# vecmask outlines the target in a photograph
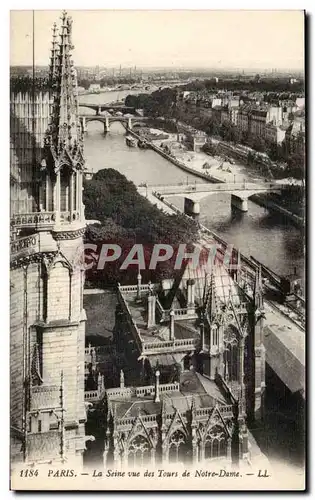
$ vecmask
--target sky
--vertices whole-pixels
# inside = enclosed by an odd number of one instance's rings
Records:
[[[232,11],[204,10],[80,10],[68,11],[73,19],[73,59],[76,66],[81,66],[128,67],[152,67],[238,69],[283,69],[302,70],[304,66],[304,12],[296,10],[236,10]],[[10,36],[10,65],[32,65],[32,11],[11,11]],[[61,11],[37,10],[34,15],[35,23],[35,65],[48,65],[50,53],[52,34],[51,30],[53,22],[60,23]]]

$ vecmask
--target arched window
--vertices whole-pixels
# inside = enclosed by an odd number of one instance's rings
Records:
[[[226,457],[227,453],[227,437],[225,432],[223,428],[219,426],[215,426],[214,428],[210,429],[209,433],[206,438],[205,442],[204,455],[205,459],[212,459],[222,457]]]
[[[69,195],[70,197],[70,171],[68,167],[64,166],[60,171],[60,211],[65,212],[69,211],[70,204],[70,200]]]
[[[209,440],[206,440],[205,445],[205,459],[213,458],[212,457],[212,442],[209,438]]]
[[[190,355],[187,355],[183,358],[184,370],[189,370],[190,368],[191,360]]]
[[[148,440],[142,435],[138,435],[138,436],[134,438],[130,444],[128,451],[128,466],[133,467],[146,465],[150,463],[150,459],[151,455],[150,452],[150,448]]]
[[[214,438],[212,441],[212,458],[217,458],[219,455],[219,442],[217,438]]]
[[[187,447],[186,438],[183,432],[177,429],[172,435],[169,442],[170,443],[169,450],[169,463],[176,463],[180,462],[185,463],[187,458]]]

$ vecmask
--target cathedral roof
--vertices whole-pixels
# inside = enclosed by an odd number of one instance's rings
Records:
[[[212,280],[217,299],[222,305],[227,304],[232,299],[233,305],[238,305],[242,302],[244,302],[244,296],[243,292],[229,273],[227,268],[221,263],[217,263],[213,265],[203,262],[198,266],[194,267],[191,262],[187,266],[183,275],[182,282],[184,283],[189,279],[193,279],[195,282],[195,297],[198,302],[202,303],[205,296],[210,287]]]
[[[135,417],[139,415],[150,415],[159,414],[163,403],[166,413],[172,413],[176,410],[183,413],[191,409],[193,400],[197,409],[206,408],[213,408],[216,404],[220,405],[231,404],[227,400],[214,381],[212,381],[193,371],[186,371],[181,373],[179,391],[164,391],[160,393],[160,402],[155,402],[151,396],[141,397],[132,396],[127,400],[123,400],[118,396],[110,397],[110,403],[117,418]]]

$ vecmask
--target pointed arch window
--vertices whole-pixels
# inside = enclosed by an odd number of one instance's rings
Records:
[[[66,212],[70,210],[70,181],[71,173],[69,167],[65,165],[61,168],[60,173],[60,211],[62,212]]]
[[[146,465],[150,462],[151,453],[150,452],[150,446],[148,441],[143,435],[137,435],[131,442],[129,446],[128,453],[128,467],[134,467]]]
[[[217,326],[213,326],[212,329],[212,343],[214,346],[218,346],[219,342],[219,332]]]
[[[206,438],[205,443],[204,455],[205,459],[211,459],[225,457],[227,456],[227,436],[224,429],[219,426],[215,426],[217,427],[212,428]]]
[[[185,463],[187,460],[187,441],[185,436],[183,432],[177,429],[172,435],[169,442],[169,463],[176,463],[180,462]]]

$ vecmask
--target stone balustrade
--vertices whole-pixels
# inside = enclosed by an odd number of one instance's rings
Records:
[[[110,398],[118,397],[123,398],[137,397],[139,398],[148,396],[153,397],[155,394],[155,385],[148,385],[150,386],[134,387],[122,387],[114,388],[106,390],[107,396]],[[177,392],[179,391],[179,383],[170,383],[168,384],[160,384],[159,389],[160,393]]]
[[[124,286],[119,286],[119,288],[120,292],[125,293],[137,293],[138,289],[138,285],[122,285]],[[140,291],[144,292],[148,292],[152,290],[154,291],[155,290],[159,287],[158,286],[157,284],[143,284],[141,285],[140,286]]]
[[[127,427],[133,424],[135,421],[137,417],[125,417],[127,418],[118,419],[117,421],[117,425],[121,427],[121,426],[125,426]],[[156,424],[157,419],[157,415],[155,414],[151,414],[153,415],[141,415],[141,418],[144,423],[147,424],[153,423]]]
[[[178,351],[193,350],[199,342],[199,339],[195,338],[191,338],[189,339],[181,339],[170,341],[149,342],[143,343],[143,353],[147,355],[152,354],[164,352],[170,352]]]
[[[113,347],[110,345],[102,345],[100,346],[90,346],[85,348],[85,356],[108,354],[108,353],[112,352]]]
[[[14,215],[11,219],[11,225],[19,228],[51,228],[57,224],[68,224],[80,220],[80,215],[79,211],[73,211],[71,214],[68,210],[63,212],[59,212],[59,214],[55,212],[38,212],[19,214]]]
[[[84,399],[87,403],[87,401],[91,402],[99,400],[100,396],[100,394],[98,390],[94,390],[92,391],[85,391],[84,395]]]
[[[54,226],[56,221],[56,216],[55,212],[36,212],[32,213],[20,214],[14,215],[11,219],[11,224],[18,227],[23,227],[46,226]]]

